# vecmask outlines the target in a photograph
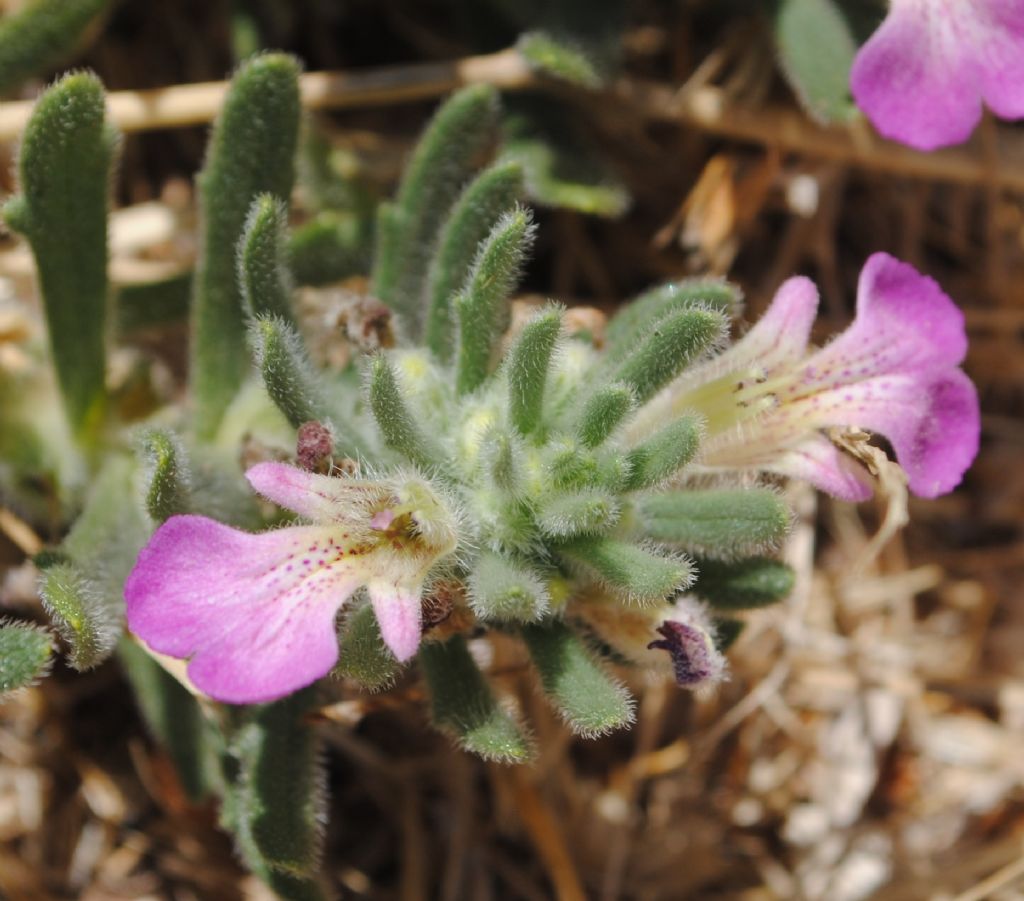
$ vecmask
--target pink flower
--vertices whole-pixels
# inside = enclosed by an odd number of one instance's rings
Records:
[[[807,278],[797,277],[784,282],[763,318],[727,352],[685,374],[640,411],[628,431],[629,440],[637,443],[667,419],[694,410],[704,417],[708,426],[700,463],[705,469],[766,471],[801,478],[839,498],[861,501],[872,495],[870,475],[861,464],[835,447],[822,430],[833,427],[862,428],[888,438],[915,494],[932,498],[954,489],[977,454],[981,417],[976,390],[959,366],[968,347],[962,314],[934,281],[885,253],[870,257],[859,278],[856,321],[822,350],[808,351],[808,341],[818,302],[817,290]]]
[[[128,628],[156,652],[190,660],[187,674],[196,687],[214,699],[231,703],[259,703],[281,697],[320,678],[332,669],[339,655],[334,620],[340,606],[364,585],[376,613],[384,642],[401,662],[416,653],[421,635],[421,591],[432,564],[455,549],[456,537],[452,517],[430,487],[421,479],[366,481],[317,475],[280,463],[261,463],[245,474],[258,493],[313,522],[257,534],[243,532],[198,515],[173,516],[157,530],[141,553],[125,587]]]
[[[851,87],[857,103],[883,135],[924,151],[966,140],[980,119],[983,102],[1004,119],[1024,118],[1024,2],[1020,0],[892,0],[888,17],[857,54],[851,73]]]

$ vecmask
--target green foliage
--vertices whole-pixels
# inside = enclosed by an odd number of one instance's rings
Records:
[[[109,596],[104,596],[91,582],[77,564],[69,562],[52,565],[41,574],[40,593],[43,605],[54,627],[69,648],[69,663],[73,668],[84,671],[95,667],[110,655],[118,638],[118,614]]]
[[[175,679],[142,647],[131,638],[123,638],[118,648],[118,656],[128,678],[148,728],[152,734],[166,749],[174,763],[183,788],[190,799],[199,802],[216,787],[214,754],[209,732],[212,727],[206,723],[199,705],[189,692]]]
[[[582,409],[576,431],[579,438],[584,447],[591,448],[599,446],[609,437],[616,428],[636,407],[636,399],[634,391],[627,385],[619,383],[612,383],[601,387],[587,399]]]
[[[643,497],[638,502],[638,511],[646,534],[658,540],[675,543],[686,549],[709,556],[731,558],[777,546],[789,529],[791,515],[785,503],[773,490],[762,488],[746,489],[714,489],[664,492]]]
[[[235,74],[225,104],[214,127],[204,168],[198,180],[203,230],[201,250],[196,273],[192,312],[192,357],[191,374],[197,435],[205,441],[213,437],[224,413],[240,387],[249,367],[241,289],[235,251],[251,206],[258,195],[266,193],[286,202],[294,180],[294,160],[299,122],[298,65],[293,58],[278,53],[252,57]]]
[[[670,313],[646,330],[631,353],[611,371],[610,380],[624,384],[633,389],[639,402],[646,401],[696,359],[723,339],[729,326],[725,315],[713,310],[697,309],[685,309]]]
[[[503,214],[479,248],[464,287],[454,301],[460,330],[455,389],[461,394],[469,393],[482,384],[491,370],[497,346],[509,323],[508,296],[518,280],[522,265],[533,241],[534,231],[531,215],[522,208]]]
[[[728,316],[735,315],[742,299],[739,289],[724,280],[704,278],[665,283],[646,292],[618,309],[608,324],[606,338],[608,346],[607,359],[618,360],[632,352],[637,342],[661,320],[673,313],[697,309],[713,310]]]
[[[324,810],[324,788],[318,741],[312,727],[304,720],[315,699],[314,689],[304,689],[280,701],[240,709],[228,741],[232,778],[226,784],[225,814],[230,820],[245,861],[255,872],[273,884],[277,874],[297,883],[284,897],[306,897],[292,891],[314,891],[322,841],[322,821]]]
[[[762,607],[778,602],[791,593],[795,580],[795,574],[789,566],[780,561],[764,557],[753,557],[736,561],[724,561],[709,559],[699,559],[697,565],[699,576],[693,591],[717,609],[728,610],[738,610]]]
[[[597,489],[586,489],[575,492],[553,493],[541,499],[538,505],[537,522],[541,531],[545,536],[556,540],[603,533],[609,531],[618,520],[620,510],[616,498],[608,492]]]
[[[595,142],[587,138],[568,118],[562,106],[537,96],[529,96],[510,101],[513,111],[505,120],[502,159],[518,162],[523,168],[526,189],[531,199],[542,206],[569,209],[588,214],[613,218],[625,213],[630,201],[628,190],[602,157],[594,150]]]
[[[685,416],[666,426],[646,441],[628,453],[628,476],[624,489],[630,491],[656,486],[675,474],[694,457],[699,447],[702,429],[702,421],[696,416]]]
[[[656,549],[643,547],[612,538],[603,536],[578,539],[560,546],[560,553],[574,563],[581,565],[609,588],[629,602],[644,605],[657,603],[689,585],[693,578],[693,569],[689,561],[681,557],[669,555]]]
[[[540,425],[543,408],[544,394],[552,359],[561,330],[562,322],[562,310],[555,307],[540,312],[526,324],[507,356],[506,369],[509,387],[509,413],[511,422],[521,435],[530,436]]]
[[[137,503],[134,488],[135,471],[130,459],[112,456],[95,481],[83,511],[53,560],[42,572],[40,591],[44,605],[56,631],[69,647],[69,664],[77,670],[87,670],[103,662],[113,650],[122,631],[123,607],[123,586],[149,530]]]
[[[5,14],[0,20],[0,93],[7,93],[31,77],[41,75],[65,61],[87,38],[105,14],[114,4],[114,0],[29,0],[22,8]]]
[[[472,269],[479,245],[486,239],[497,221],[512,210],[523,191],[522,169],[517,163],[503,163],[487,168],[463,189],[444,224],[428,269],[426,292],[427,316],[425,334],[425,343],[441,360],[449,361],[453,353],[456,325],[451,307],[453,295],[465,285]]]
[[[858,113],[849,90],[849,78],[858,43],[842,3],[832,0],[777,0],[775,16],[775,38],[784,73],[807,112],[820,122],[849,120]]]
[[[508,763],[523,763],[532,756],[532,748],[511,715],[501,707],[473,659],[463,637],[458,635],[442,643],[436,642],[424,644],[417,656],[431,697],[432,715],[435,726],[449,734],[464,749],[489,760]]]
[[[474,613],[483,620],[530,622],[540,618],[548,609],[550,597],[546,584],[538,573],[522,563],[507,556],[485,551],[476,561],[468,577],[469,600]]]
[[[437,112],[417,146],[405,170],[394,204],[382,206],[379,217],[371,292],[405,318],[410,335],[417,337],[422,326],[423,311],[421,305],[424,279],[428,270],[435,239],[463,185],[470,178],[476,158],[496,140],[498,96],[494,88],[483,84],[462,89],[447,100]]]
[[[48,672],[54,648],[53,637],[46,630],[30,624],[0,619],[0,699],[8,693],[33,684]]]
[[[169,431],[153,428],[144,431],[138,439],[138,452],[144,467],[144,487],[143,496],[145,507],[151,518],[159,525],[171,516],[188,512],[191,476],[187,454],[179,438]]]
[[[439,464],[443,456],[432,440],[424,434],[406,402],[392,367],[383,355],[378,355],[370,362],[368,385],[369,405],[385,445],[411,462],[429,469]]]
[[[256,317],[252,322],[250,332],[255,362],[270,397],[295,429],[304,422],[327,419],[327,410],[317,375],[308,357],[301,337],[290,323],[270,315]]]
[[[633,700],[623,685],[608,675],[596,661],[578,636],[561,621],[552,620],[539,624],[522,627],[522,635],[539,676],[545,694],[574,733],[594,738],[633,722]]]
[[[334,671],[336,675],[353,680],[366,690],[372,692],[384,691],[393,684],[401,670],[401,666],[382,641],[378,623],[371,604],[365,603],[350,612],[346,618],[340,639],[339,661]]]
[[[322,286],[365,272],[369,262],[370,252],[370,234],[362,221],[350,214],[326,211],[294,229],[289,239],[287,251],[289,266],[295,281],[298,285]]]
[[[118,286],[116,292],[116,314],[115,331],[118,336],[129,335],[140,330],[165,327],[170,324],[181,322],[187,319],[193,283],[192,273],[185,273],[155,282],[131,283]]]
[[[532,67],[545,75],[585,88],[596,89],[602,85],[603,79],[594,64],[582,49],[547,32],[536,31],[523,34],[517,44],[518,50]]]
[[[42,94],[34,109],[23,138],[18,165],[21,194],[8,201],[3,211],[9,226],[27,236],[35,259],[45,308],[53,360],[70,422],[81,438],[91,438],[102,417],[105,404],[105,352],[107,293],[107,215],[110,175],[118,139],[105,125],[104,90],[98,79],[84,72],[65,76]]]
[[[262,194],[255,199],[249,211],[238,246],[238,275],[244,307],[249,317],[272,316],[294,325],[292,309],[290,275],[287,268],[287,204],[270,194]]]

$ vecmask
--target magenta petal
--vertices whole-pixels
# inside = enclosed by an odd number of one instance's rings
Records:
[[[976,388],[966,374],[959,370],[955,370],[924,388],[927,401],[927,414],[916,423],[916,428],[897,434],[887,434],[894,446],[898,460],[907,473],[911,491],[920,497],[934,498],[952,491],[961,481],[964,474],[977,455],[980,441],[980,410]]]
[[[337,521],[340,513],[351,509],[354,483],[349,480],[312,473],[284,463],[264,462],[247,469],[246,477],[256,491],[273,502],[310,520],[321,522]]]
[[[987,105],[1000,117],[1012,119],[1024,117],[1024,4],[1019,0],[972,0],[969,13],[974,19],[972,30],[974,58],[976,62],[981,93]]]
[[[812,427],[851,426],[864,428],[886,437],[892,444],[899,462],[907,473],[911,491],[919,496],[935,497],[954,489],[976,455],[979,443],[980,415],[977,394],[969,378],[960,369],[952,369],[931,379],[918,379],[908,375],[897,375],[861,382],[807,398],[792,405],[786,414]]]
[[[843,452],[822,435],[816,435],[783,453],[766,468],[781,475],[806,481],[834,497],[847,501],[858,502],[869,499],[873,493],[873,481],[867,470],[857,461]]]
[[[967,343],[963,314],[932,278],[920,274],[911,266],[882,252],[870,256],[861,274],[858,287],[857,313],[854,323],[832,342],[809,359],[805,368],[804,385],[824,389],[891,373],[908,373],[922,378],[956,367],[966,355]]]
[[[981,95],[972,53],[983,52],[963,29],[965,19],[970,26],[975,15],[962,9],[979,0],[956,0],[950,3],[931,0],[893,0],[890,12],[881,26],[858,52],[851,73],[851,89],[857,103],[882,135],[922,150],[963,142],[970,135],[981,117]]]
[[[758,321],[727,354],[731,366],[754,364],[768,372],[784,363],[801,358],[806,350],[819,302],[818,293],[814,283],[805,277],[798,276],[789,279],[781,285],[768,309]]]
[[[380,629],[383,641],[401,663],[408,660],[418,651],[422,630],[421,608],[421,587],[374,580],[368,584],[367,589]]]
[[[297,527],[259,534],[244,533],[200,516],[176,516],[160,527],[143,550],[125,588],[128,628],[155,651],[181,658],[192,658],[187,672],[197,688],[215,699],[231,703],[259,703],[281,697],[322,677],[333,667],[338,655],[334,621],[337,610],[362,581],[347,560],[324,558],[324,529],[313,527]]]

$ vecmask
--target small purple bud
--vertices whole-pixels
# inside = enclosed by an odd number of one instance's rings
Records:
[[[309,472],[326,473],[330,467],[330,460],[333,450],[333,441],[329,428],[317,421],[308,421],[299,427],[297,435],[297,462],[300,468]]]
[[[694,688],[720,679],[722,669],[721,658],[710,637],[704,630],[689,624],[673,620],[666,620],[655,630],[664,637],[649,643],[647,648],[665,650],[671,655],[676,682],[683,687]]]

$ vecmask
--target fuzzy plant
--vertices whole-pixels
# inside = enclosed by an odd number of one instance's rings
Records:
[[[954,488],[977,451],[979,418],[975,389],[959,367],[967,348],[962,315],[934,281],[884,253],[871,256],[861,273],[856,319],[848,330],[818,350],[808,344],[819,295],[806,277],[785,281],[764,317],[734,343],[729,335],[741,298],[734,284],[702,278],[657,285],[613,315],[603,336],[572,330],[564,308],[552,302],[514,319],[510,303],[536,234],[518,162],[493,154],[501,119],[498,96],[489,87],[464,88],[440,107],[413,153],[394,199],[379,208],[368,294],[352,300],[347,331],[361,337],[344,369],[322,366],[311,351],[325,326],[301,315],[292,295],[290,205],[299,114],[298,66],[284,55],[251,58],[236,74],[198,180],[203,232],[191,308],[192,344],[189,390],[183,400],[129,423],[105,388],[105,217],[113,140],[103,122],[103,90],[90,75],[69,75],[43,94],[26,134],[19,167],[21,192],[5,209],[36,255],[59,393],[66,409],[65,455],[78,461],[64,493],[77,516],[61,543],[37,556],[42,598],[72,668],[89,669],[117,653],[153,734],[167,746],[191,797],[219,796],[222,819],[246,864],[283,898],[323,897],[318,858],[326,798],[313,711],[343,680],[380,692],[408,672],[423,678],[433,723],[461,748],[496,762],[522,764],[535,752],[529,725],[494,685],[485,665],[489,640],[518,645],[539,690],[570,731],[590,738],[630,724],[635,706],[625,681],[631,672],[671,678],[685,689],[708,689],[728,676],[724,647],[747,612],[787,596],[794,574],[774,556],[792,519],[778,485],[786,478],[804,479],[839,498],[862,501],[873,491],[865,429],[888,439],[914,493],[931,498]],[[52,639],[34,628],[0,625],[2,688],[36,679],[48,665]],[[29,427],[13,408],[7,429]]]

